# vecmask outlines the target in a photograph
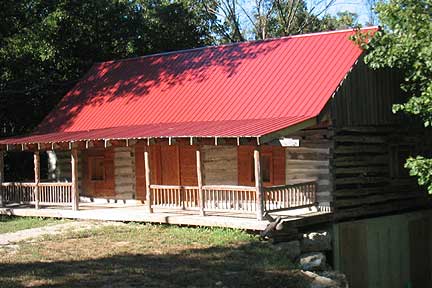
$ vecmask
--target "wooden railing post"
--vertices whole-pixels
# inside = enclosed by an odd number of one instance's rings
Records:
[[[35,151],[37,152],[34,152],[34,181],[35,185],[34,188],[34,192],[35,208],[37,209],[41,208],[39,206],[39,192],[40,172],[40,156],[39,151]]]
[[[261,221],[262,219],[263,221],[264,203],[264,192],[262,180],[260,161],[260,152],[258,147],[257,146],[254,150],[254,157],[255,177],[256,199],[256,210],[257,220]]]
[[[78,150],[74,147],[71,151],[71,157],[72,181],[71,194],[72,210],[75,211],[79,210],[79,201],[78,180]]]
[[[148,210],[149,213],[153,213],[152,204],[152,199],[150,183],[151,179],[150,161],[149,158],[149,148],[147,145],[146,148],[144,152],[145,170],[146,191],[146,202]]]
[[[3,189],[2,185],[4,181],[4,152],[2,151],[0,151],[0,207],[3,207],[4,205],[3,193]]]
[[[196,152],[197,172],[197,178],[199,197],[199,202],[200,214],[201,216],[205,216],[205,210],[204,212],[205,205],[205,201],[204,197],[205,197],[204,191],[202,185],[203,187],[202,174],[202,169],[201,150],[199,146]]]

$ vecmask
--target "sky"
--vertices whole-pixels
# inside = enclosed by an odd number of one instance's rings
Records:
[[[347,11],[355,13],[360,16],[359,17],[359,23],[363,25],[368,21],[368,12],[365,0],[336,0],[334,4],[329,8],[328,12],[332,15],[336,15],[337,13],[338,12]],[[313,4],[313,2],[318,0],[308,0],[309,5]]]

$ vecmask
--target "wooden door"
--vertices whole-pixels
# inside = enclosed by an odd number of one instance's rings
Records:
[[[180,185],[180,178],[179,151],[177,146],[164,145],[160,146],[161,171],[160,169],[161,179],[161,185]]]
[[[198,186],[197,175],[196,156],[196,152],[197,146],[179,146],[180,164],[180,181],[181,185],[188,186]]]
[[[106,197],[115,196],[115,186],[114,163],[114,153],[113,149],[89,149],[83,153],[83,164],[81,168],[83,173],[83,185],[82,194],[86,196],[95,197]]]

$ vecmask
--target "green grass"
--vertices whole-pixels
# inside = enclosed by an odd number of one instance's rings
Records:
[[[19,243],[19,249],[11,251],[7,249],[0,249],[0,287],[146,287],[297,287],[304,287],[305,281],[301,274],[286,257],[273,249],[268,243],[262,242],[255,236],[239,230],[214,228],[193,228],[161,225],[127,224],[119,226],[106,226],[78,232],[68,231],[61,235],[44,236],[36,241]]]
[[[8,216],[0,215],[0,234],[14,232],[21,230],[39,227],[41,227],[58,223],[62,223],[63,221],[50,218],[46,218],[24,217],[12,217]]]

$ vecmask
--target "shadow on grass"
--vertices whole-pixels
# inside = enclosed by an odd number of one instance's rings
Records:
[[[306,283],[298,270],[291,270],[293,267],[290,261],[283,255],[277,255],[278,252],[262,243],[250,243],[237,247],[214,247],[202,249],[185,250],[175,254],[124,254],[88,260],[72,261],[36,262],[0,265],[0,287],[142,287],[291,287],[302,288]]]

